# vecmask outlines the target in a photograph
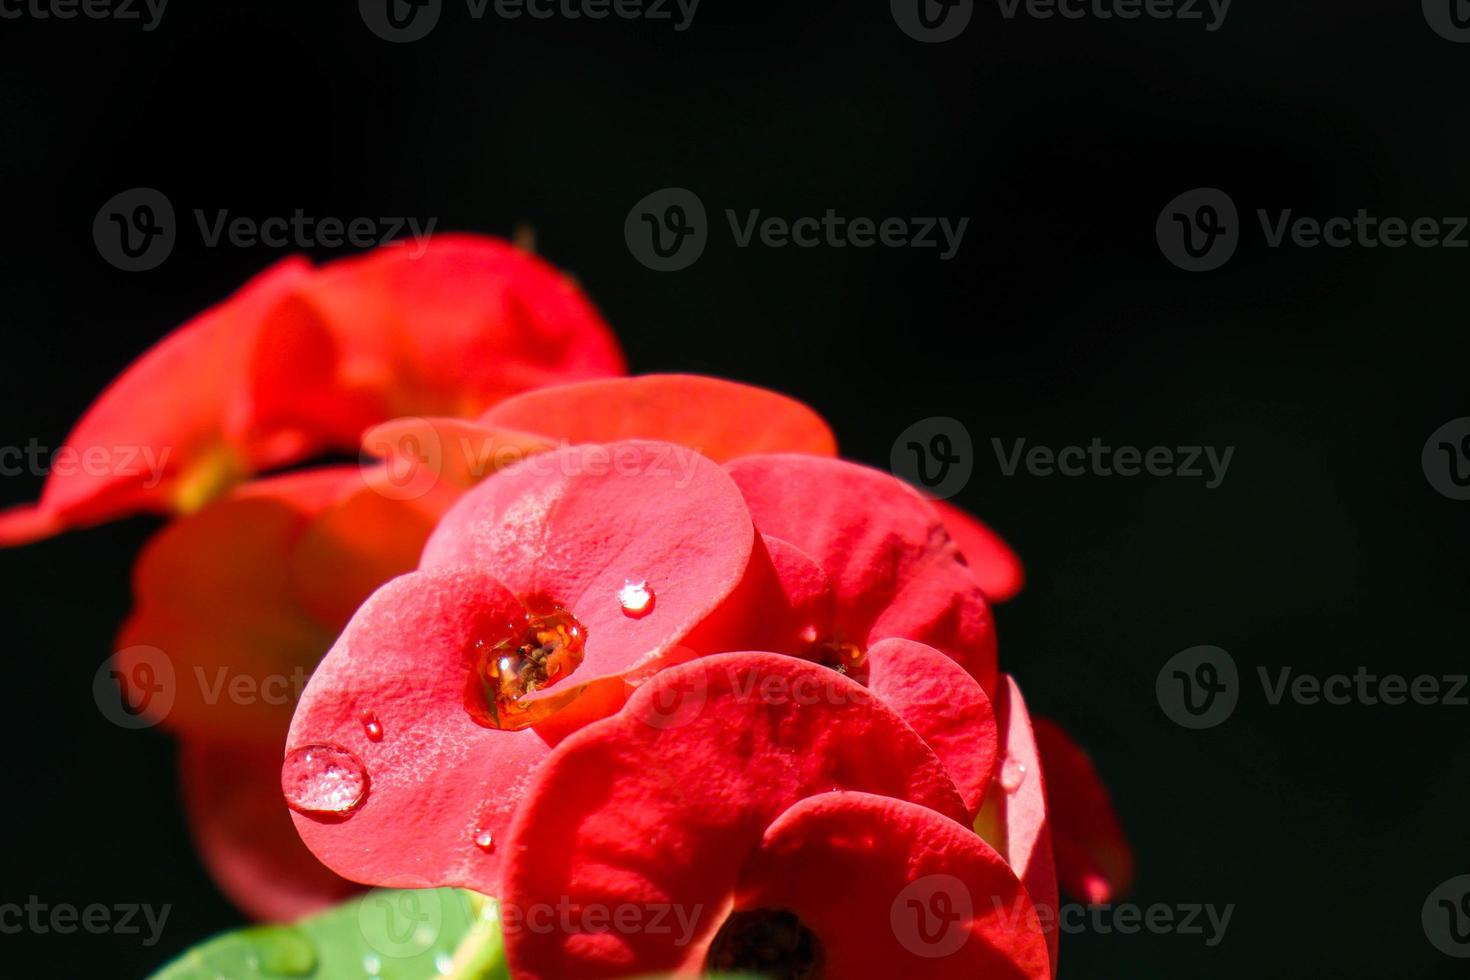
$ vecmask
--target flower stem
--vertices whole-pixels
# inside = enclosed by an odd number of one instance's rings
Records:
[[[476,913],[476,921],[462,938],[453,955],[445,980],[509,980],[497,903],[494,899],[471,892],[470,901]]]

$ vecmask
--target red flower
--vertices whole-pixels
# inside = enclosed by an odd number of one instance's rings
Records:
[[[51,475],[39,503],[0,514],[0,544],[16,544],[136,512],[190,512],[257,472],[299,463],[327,449],[354,451],[365,428],[398,415],[444,413],[472,416],[510,395],[542,384],[621,373],[624,364],[613,337],[593,307],[565,277],[535,257],[493,240],[465,235],[435,236],[419,258],[402,249],[387,249],[313,269],[303,258],[288,259],[259,275],[228,300],[170,334],[126,370],[92,405],[65,442],[78,453],[101,453],[114,464]],[[136,452],[151,449],[152,466],[139,465]]]
[[[510,833],[502,902],[509,966],[516,977],[617,977],[657,970],[772,969],[787,977],[818,966],[822,976],[1048,977],[1049,963],[1040,924],[1025,891],[1002,859],[962,823],[963,807],[939,760],[880,699],[838,673],[796,658],[746,652],[714,656],[662,673],[644,686],[618,715],[589,727],[558,746],[532,782]],[[963,889],[964,908],[950,908],[927,941],[901,901],[910,881]],[[656,928],[652,917],[668,911],[681,928]]]
[[[0,543],[12,544],[140,510],[185,512],[151,540],[139,558],[134,575],[135,607],[119,634],[118,667],[129,677],[160,649],[174,669],[172,708],[161,721],[185,740],[180,763],[191,828],[208,867],[231,898],[257,918],[292,919],[334,899],[350,886],[314,860],[301,843],[279,798],[279,761],[295,698],[312,669],[361,601],[388,579],[414,568],[430,530],[459,493],[453,485],[405,496],[384,467],[325,467],[235,485],[257,471],[298,463],[324,450],[354,451],[365,428],[402,412],[479,412],[528,386],[618,372],[623,362],[610,333],[590,304],[562,274],[529,255],[494,240],[454,235],[437,237],[419,259],[393,248],[314,269],[301,259],[287,260],[253,280],[234,297],[179,329],[138,360],[99,397],[67,441],[74,450],[116,460],[138,456],[157,465],[51,475],[39,504],[0,514]]]

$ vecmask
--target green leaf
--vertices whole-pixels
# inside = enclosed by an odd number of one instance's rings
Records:
[[[283,978],[311,978],[315,980],[426,980],[452,975],[457,980],[507,980],[495,902],[466,891],[451,889],[399,890],[377,889],[295,925],[252,927],[224,934],[194,948],[153,976],[152,980],[279,980]]]

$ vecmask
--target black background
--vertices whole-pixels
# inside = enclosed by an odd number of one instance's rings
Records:
[[[543,255],[577,275],[620,334],[635,371],[700,370],[788,390],[826,413],[850,456],[884,466],[896,435],[925,416],[956,416],[976,441],[976,475],[959,499],[997,526],[1028,560],[1028,590],[999,613],[1002,657],[1037,710],[1058,718],[1093,751],[1139,852],[1138,903],[1236,905],[1224,942],[1207,949],[1201,936],[1086,934],[1064,938],[1062,978],[1449,977],[1464,971],[1425,940],[1419,908],[1438,883],[1467,871],[1467,708],[1268,705],[1255,671],[1464,673],[1462,543],[1470,507],[1437,495],[1420,468],[1428,434],[1466,409],[1463,249],[1267,248],[1254,209],[1328,217],[1362,209],[1409,219],[1470,214],[1465,97],[1470,51],[1431,32],[1417,4],[1236,1],[1218,32],[1197,21],[1007,20],[987,1],[958,40],[920,45],[897,29],[885,2],[745,5],[704,0],[689,31],[647,21],[472,21],[454,0],[429,39],[391,46],[367,32],[353,4],[173,3],[153,33],[123,22],[0,20],[0,313],[7,363],[0,443],[56,445],[99,388],[148,344],[279,256],[269,249],[205,248],[188,213],[437,217],[440,227],[502,233],[533,224]],[[89,683],[127,606],[130,558],[155,524],[139,519],[0,555],[5,601],[2,901],[173,905],[162,943],[149,950],[127,936],[0,935],[0,975],[141,976],[200,938],[239,921],[193,857],[179,811],[167,735],[114,729],[93,706]],[[943,263],[932,250],[735,247],[723,211],[971,218],[960,255]],[[1186,479],[1002,476],[990,439],[1060,447],[1096,438],[1114,445],[1236,447],[1222,487]],[[1154,676],[1173,653],[1206,642],[1231,650],[1247,682],[1239,709],[1223,727],[1194,733],[1171,724],[1154,701]],[[103,262],[91,239],[92,216],[109,196],[138,185],[164,190],[184,218],[178,247],[159,270],[129,275]],[[1189,275],[1159,254],[1153,223],[1167,200],[1198,185],[1224,188],[1242,210],[1244,243],[1224,269]],[[714,220],[709,250],[685,272],[654,274],[629,256],[622,221],[636,200],[667,185],[698,192]],[[0,480],[3,502],[34,497],[37,477]]]

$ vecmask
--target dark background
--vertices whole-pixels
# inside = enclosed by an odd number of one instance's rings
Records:
[[[1420,447],[1440,424],[1466,414],[1465,250],[1267,248],[1253,210],[1416,217],[1470,215],[1465,98],[1470,52],[1429,30],[1417,5],[1237,0],[1217,33],[1197,21],[1007,21],[986,1],[959,40],[923,46],[901,33],[883,2],[767,5],[704,0],[689,31],[643,21],[474,21],[452,0],[437,31],[417,44],[388,45],[366,31],[353,4],[171,4],[156,32],[122,22],[0,20],[0,312],[7,362],[0,443],[56,445],[97,390],[148,344],[279,256],[269,249],[205,248],[187,215],[195,207],[247,215],[436,216],[441,227],[501,233],[534,224],[543,255],[577,275],[620,334],[635,371],[700,370],[788,390],[827,414],[850,456],[884,466],[896,435],[925,416],[956,416],[976,440],[976,475],[959,499],[1000,528],[1028,561],[1027,592],[999,611],[1002,657],[1038,711],[1057,717],[1093,751],[1139,852],[1138,902],[1236,904],[1224,942],[1209,950],[1200,936],[1088,934],[1064,938],[1062,978],[1452,977],[1464,969],[1425,940],[1419,908],[1438,883],[1467,871],[1467,708],[1267,705],[1254,670],[1465,672],[1463,543],[1470,507],[1437,495],[1421,472]],[[0,975],[139,977],[199,939],[239,921],[194,858],[179,811],[167,735],[115,729],[94,708],[89,683],[127,606],[129,561],[154,524],[140,519],[0,555],[5,602],[4,817],[0,901],[174,905],[159,947],[125,936],[0,936]],[[848,216],[970,216],[971,226],[953,262],[926,250],[735,248],[723,209],[795,217],[833,208]],[[1115,445],[1237,447],[1220,489],[1187,479],[1002,476],[990,438],[1060,447],[1096,438]],[[673,184],[697,191],[716,221],[708,251],[690,270],[659,275],[634,262],[623,241],[623,217],[644,194]],[[1206,642],[1231,650],[1247,681],[1240,708],[1221,728],[1191,733],[1169,722],[1154,699],[1154,676],[1173,653]],[[129,275],[103,262],[91,239],[92,216],[112,194],[139,185],[162,189],[185,218],[179,246],[159,270]],[[1160,255],[1153,222],[1167,200],[1198,185],[1228,190],[1245,218],[1244,243],[1224,269],[1189,275]],[[4,503],[34,497],[38,477],[0,480]]]

